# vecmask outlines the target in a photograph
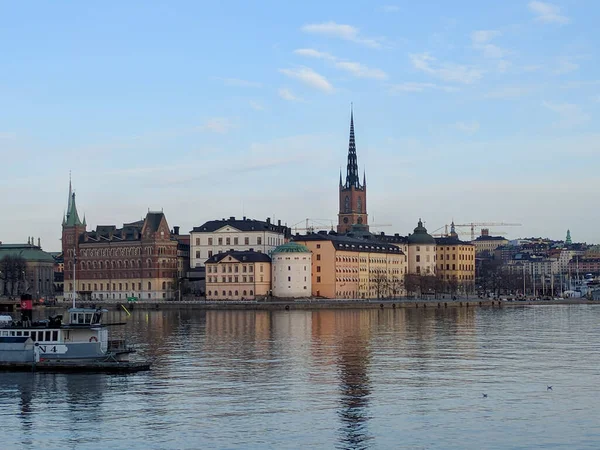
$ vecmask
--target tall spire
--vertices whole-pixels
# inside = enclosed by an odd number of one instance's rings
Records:
[[[343,185],[342,178],[342,170],[340,166],[340,174],[339,183],[340,189]]]
[[[68,199],[67,214],[69,214],[71,207],[72,189],[71,171],[69,171],[69,192]]]
[[[348,158],[347,169],[346,182],[345,187],[348,188],[353,187],[360,188],[359,176],[356,152],[355,137],[354,133],[353,112],[353,107],[351,103],[351,113],[350,134],[349,141]]]

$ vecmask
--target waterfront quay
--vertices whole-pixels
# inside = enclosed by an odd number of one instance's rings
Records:
[[[77,303],[110,309],[133,310],[173,310],[182,309],[205,310],[262,310],[266,311],[285,310],[370,309],[394,309],[398,308],[423,309],[466,308],[491,307],[511,307],[545,305],[560,305],[597,304],[598,302],[581,299],[533,300],[510,301],[501,299],[460,298],[455,300],[447,299],[405,299],[355,300],[304,299],[287,301],[283,299],[271,301],[208,301],[200,300],[160,301],[127,303],[115,301]],[[68,307],[71,303],[66,302],[57,304],[54,308]]]

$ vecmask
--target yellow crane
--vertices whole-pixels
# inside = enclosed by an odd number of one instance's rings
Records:
[[[306,218],[305,220],[291,226],[291,228],[294,234],[301,231],[312,233],[319,230],[326,230],[335,231],[336,227],[331,219],[314,219]],[[368,226],[373,228],[386,227],[392,226],[392,224],[368,224]],[[301,224],[302,222],[306,223],[304,227],[298,227],[297,225]],[[329,226],[322,222],[330,222]]]

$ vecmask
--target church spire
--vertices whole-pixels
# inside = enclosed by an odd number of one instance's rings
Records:
[[[349,141],[348,158],[347,169],[346,182],[345,187],[348,188],[353,187],[360,188],[359,176],[356,152],[355,137],[354,133],[353,112],[353,108],[351,104],[351,113],[350,134]]]

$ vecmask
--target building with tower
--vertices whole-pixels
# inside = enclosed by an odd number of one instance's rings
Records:
[[[76,291],[76,298],[85,300],[106,299],[124,300],[132,296],[145,300],[174,298],[173,285],[177,278],[177,259],[178,243],[171,233],[164,212],[148,212],[145,219],[126,224],[120,229],[114,225],[98,226],[95,231],[87,231],[85,220],[81,221],[78,214],[75,197],[70,184],[68,206],[62,227],[62,246],[64,261],[64,297],[71,300]]]
[[[420,218],[418,224],[413,233],[408,236],[408,272],[412,274],[425,275],[435,275],[436,261],[436,241],[427,231]]]
[[[272,263],[272,296],[280,298],[299,298],[311,296],[312,282],[312,252],[305,246],[292,241],[275,248],[271,253]]]
[[[337,233],[343,234],[357,228],[368,231],[368,221],[366,197],[366,175],[363,171],[363,180],[362,184],[360,183],[357,159],[355,139],[353,117],[353,110],[351,110],[350,132],[348,154],[346,178],[344,183],[342,179],[342,174],[340,170],[339,191],[339,207]]]

